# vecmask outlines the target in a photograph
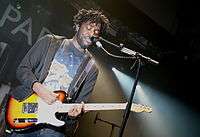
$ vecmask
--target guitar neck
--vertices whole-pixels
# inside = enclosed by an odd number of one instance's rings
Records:
[[[121,110],[126,108],[127,103],[86,103],[88,104],[84,104],[84,108],[87,112],[88,109],[88,111],[97,110]],[[67,112],[74,106],[79,106],[82,104],[62,104],[57,106],[57,111],[62,113]]]

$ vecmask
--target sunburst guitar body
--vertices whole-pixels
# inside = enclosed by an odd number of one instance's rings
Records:
[[[83,105],[79,103],[63,103],[63,102],[67,96],[65,92],[63,91],[56,91],[54,92],[58,94],[58,101],[57,101],[50,105],[44,102],[37,94],[33,94],[29,97],[23,101],[20,102],[15,99],[12,97],[10,97],[7,104],[6,113],[6,120],[7,124],[12,130],[19,131],[25,130],[36,126],[39,124],[49,124],[53,126],[59,127],[64,125],[66,123],[56,118],[55,113],[57,112],[62,113],[66,113],[74,106]],[[89,111],[96,110],[121,110],[126,108],[127,103],[88,103],[84,104],[84,109]],[[151,112],[152,108],[142,105],[133,103],[131,109],[131,111],[138,112]]]

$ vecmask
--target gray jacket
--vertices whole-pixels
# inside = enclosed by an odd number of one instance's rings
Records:
[[[48,71],[50,67],[52,61],[56,53],[65,37],[61,36],[50,35],[46,35],[37,41],[34,45],[25,56],[17,69],[16,74],[17,78],[20,82],[21,84],[14,88],[10,91],[11,96],[12,96],[19,101],[22,101],[29,97],[29,96],[33,94],[32,87],[35,81],[36,82],[43,82],[48,74]],[[72,97],[72,101],[70,102],[80,102],[82,101],[87,102],[88,99],[94,87],[97,77],[98,73],[98,69],[94,63],[88,73],[84,79],[79,80],[84,82],[77,82],[81,84],[75,84],[79,76],[86,66],[88,62],[92,56],[89,52],[86,52],[86,56],[87,56],[83,61],[79,67],[76,74],[69,87],[69,91],[71,92],[70,96]],[[73,135],[75,130],[78,123],[78,118],[75,119],[70,117],[65,114],[61,114],[58,116],[60,120],[64,120],[66,124],[61,128],[52,127],[55,131],[56,130],[63,132],[64,131],[66,132],[68,136]],[[46,125],[47,127],[52,128],[50,125]]]
[[[56,52],[60,46],[65,37],[61,36],[50,35],[48,34],[38,40],[25,56],[17,69],[16,74],[18,80],[20,81],[21,85],[18,86],[12,90],[11,89],[11,94],[16,100],[21,101],[29,97],[33,93],[32,88],[33,83],[39,81],[39,82],[43,82],[47,75],[52,61]],[[69,89],[71,93],[71,97],[74,97],[77,92],[80,94],[76,97],[78,98],[74,98],[73,102],[80,102],[82,101],[87,102],[88,98],[94,87],[97,78],[98,72],[98,70],[95,64],[92,67],[85,79],[80,86],[80,88],[75,87],[75,84],[80,74],[84,69],[91,55],[88,51],[87,53],[87,58],[83,60],[83,61],[77,71],[77,73],[71,83]]]

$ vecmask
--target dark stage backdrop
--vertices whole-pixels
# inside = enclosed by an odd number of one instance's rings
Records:
[[[118,44],[122,42],[131,49],[146,52],[146,55],[151,55],[154,59],[158,59],[160,60],[165,53],[173,53],[169,47],[173,47],[172,44],[167,44],[172,42],[173,40],[169,33],[166,31],[143,13],[135,8],[131,7],[131,5],[125,2],[116,1],[116,6],[111,10],[108,6],[112,3],[109,1],[96,1],[91,0],[83,1],[78,1],[65,0],[53,1],[45,0],[39,1],[31,0],[27,1],[19,0],[10,0],[8,1],[0,0],[0,45],[1,49],[0,56],[0,80],[4,82],[15,82],[15,71],[20,62],[23,57],[36,41],[38,39],[44,35],[48,33],[53,33],[59,35],[64,35],[68,37],[72,37],[74,33],[73,28],[73,15],[77,13],[78,9],[85,8],[92,8],[101,9],[110,18],[111,22],[111,26],[109,30],[107,30],[107,34],[105,37],[110,39]],[[118,9],[121,4],[122,11],[127,10],[126,17],[122,14],[123,12],[120,13]],[[108,46],[109,51],[116,51],[113,48]],[[123,66],[124,66],[128,63],[124,63]]]
[[[192,107],[198,108],[198,90],[194,90],[198,85],[199,81],[192,78],[198,76],[199,66],[199,34],[193,26],[199,25],[191,23],[188,19],[190,16],[186,10],[178,16],[183,21],[177,28],[176,36],[171,36],[166,30],[156,23],[142,12],[125,0],[58,0],[0,0],[0,83],[9,83],[16,84],[15,72],[17,67],[24,56],[27,52],[39,38],[48,33],[53,33],[57,35],[64,35],[70,38],[74,35],[73,26],[73,15],[77,13],[78,9],[85,8],[98,8],[104,11],[107,16],[111,19],[111,27],[104,37],[118,44],[122,42],[129,48],[145,54],[160,62],[159,66],[153,66],[149,65],[144,68],[141,78],[142,83],[155,88],[154,90],[148,89],[145,90],[149,98],[149,105],[155,108],[151,115],[146,114],[142,115],[132,113],[129,119],[129,122],[126,129],[125,136],[130,137],[145,137],[199,137],[198,130],[199,116],[192,112]],[[118,81],[114,78],[110,78],[114,75],[111,69],[113,66],[129,76],[134,77],[133,73],[129,71],[130,66],[132,62],[122,60],[114,59],[105,54],[101,49],[91,49],[97,60],[101,70],[99,78],[91,100],[102,102],[124,102],[125,98],[122,93]],[[93,122],[95,118],[95,112],[87,114],[83,119],[80,131],[77,136],[97,137],[108,136],[110,133],[110,125],[100,124],[95,126]],[[119,124],[122,118],[122,112],[109,112],[102,113],[104,117]],[[104,43],[109,52],[119,54],[118,50]],[[174,99],[181,100],[182,106],[180,107],[172,101]],[[189,103],[191,107],[189,111],[181,108],[188,107]],[[169,98],[164,98],[166,94],[170,94]],[[140,103],[146,103],[142,98]],[[118,136],[118,130],[113,134]],[[187,9],[187,0],[184,9]],[[193,16],[197,15],[194,12]],[[190,135],[189,129],[192,133]],[[144,120],[142,123],[140,120]]]
[[[0,3],[0,44],[1,48],[0,57],[0,77],[1,81],[5,81],[6,82],[11,81],[15,81],[15,71],[21,60],[26,53],[39,38],[48,33],[52,33],[60,35],[65,35],[71,37],[73,32],[72,23],[72,14],[77,11],[73,8],[69,2],[59,1],[27,1],[13,0],[7,1],[1,0]]]

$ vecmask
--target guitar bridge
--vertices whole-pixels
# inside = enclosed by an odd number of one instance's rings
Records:
[[[20,123],[36,123],[37,122],[37,118],[15,118],[14,121],[15,124]]]

